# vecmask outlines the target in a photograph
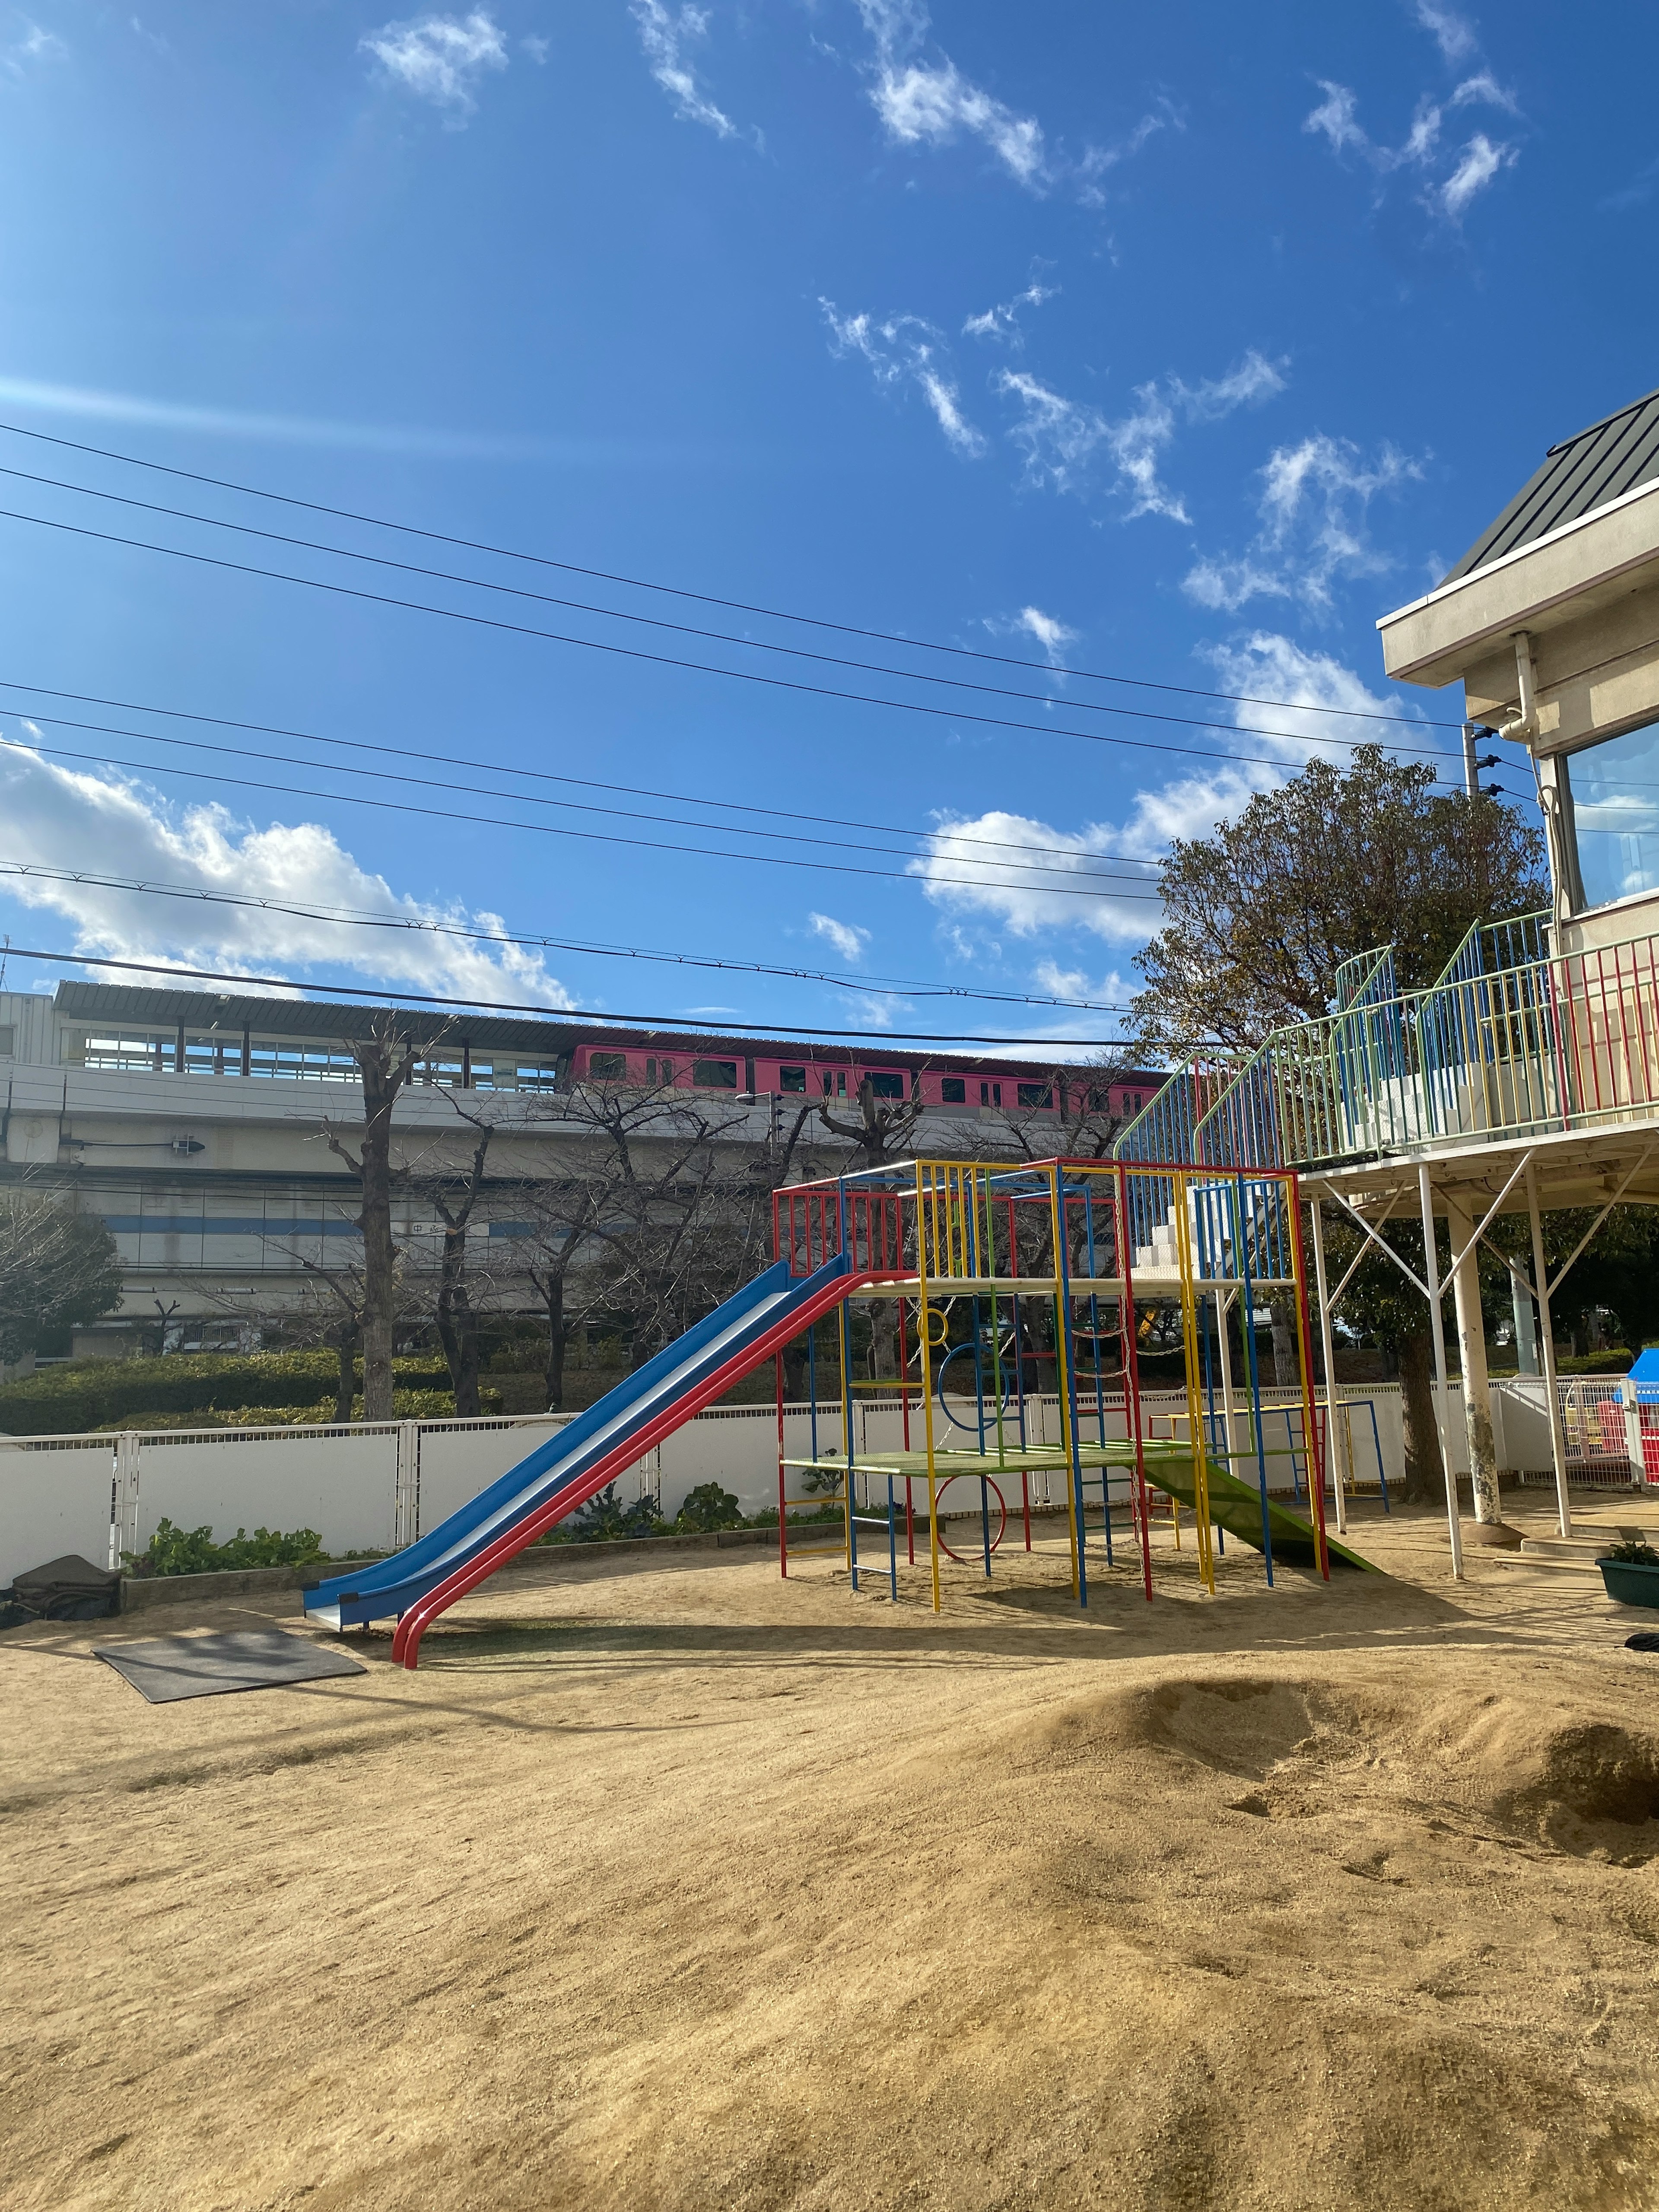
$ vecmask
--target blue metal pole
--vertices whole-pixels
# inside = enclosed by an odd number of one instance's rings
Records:
[[[1262,1547],[1268,1587],[1274,1585],[1266,1458],[1249,1251],[1249,1219],[1243,1175],[1236,1176],[1235,1248],[1240,1261],[1243,1329],[1247,1353],[1253,1431],[1256,1449],[1261,1518]]]

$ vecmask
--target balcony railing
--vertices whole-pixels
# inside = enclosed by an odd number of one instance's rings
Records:
[[[1377,968],[1352,962],[1358,988],[1335,1013],[1275,1030],[1229,1085],[1182,1129],[1173,1114],[1155,1129],[1150,1110],[1124,1133],[1120,1157],[1180,1158],[1218,1168],[1300,1167],[1479,1140],[1599,1126],[1659,1115],[1659,938],[1650,936],[1569,954],[1550,954],[1545,916],[1473,929],[1437,984],[1419,992],[1372,995]],[[1152,1149],[1187,1136],[1184,1152]],[[1182,1085],[1177,1077],[1158,1103]]]

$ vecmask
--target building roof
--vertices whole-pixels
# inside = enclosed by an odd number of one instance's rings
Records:
[[[1030,1076],[1055,1063],[1035,1058],[1033,1047],[1018,1057],[990,1058],[891,1043],[873,1030],[867,1038],[836,1043],[665,1030],[552,1018],[542,1021],[465,1013],[449,1016],[420,1009],[392,1008],[65,980],[58,982],[53,1001],[57,1014],[82,1022],[240,1032],[244,1027],[266,1036],[342,1041],[368,1036],[380,1023],[423,1047],[516,1049],[554,1060],[584,1044],[686,1048],[864,1065],[919,1066],[979,1073]],[[1156,1086],[1164,1079],[1158,1073],[1124,1069],[1116,1079]]]
[[[1441,582],[1446,585],[1650,482],[1659,481],[1659,391],[1655,391],[1549,449],[1540,469]]]

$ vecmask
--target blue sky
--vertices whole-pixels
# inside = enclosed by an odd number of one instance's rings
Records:
[[[0,432],[0,464],[87,490],[0,478],[1,552],[5,611],[0,849],[0,921],[16,943],[662,1017],[1043,1037],[1115,1035],[1113,1014],[992,1000],[943,1008],[921,987],[1121,1003],[1157,911],[1147,862],[1340,735],[1457,752],[1455,731],[1336,718],[1330,708],[1457,720],[1462,696],[1388,694],[1373,623],[1442,574],[1558,440],[1657,384],[1652,279],[1659,156],[1650,92],[1659,38],[1647,10],[1516,5],[1481,16],[1419,0],[1345,8],[900,6],[889,0],[502,3],[389,18],[371,4],[40,5],[1,17],[0,422],[204,475],[683,590],[1036,664],[957,660],[426,543]],[[930,705],[928,714],[735,680],[109,544],[93,530],[640,651]],[[343,909],[838,974],[847,987],[346,927]],[[86,495],[90,489],[466,575],[439,583]],[[760,651],[745,638],[1009,688],[1012,701]],[[1255,708],[1043,672],[1046,663],[1284,702]],[[266,910],[137,895],[126,878],[267,900]],[[161,708],[335,741],[319,744],[163,718]],[[586,839],[464,821],[468,813],[584,830]],[[649,629],[631,615],[718,629],[735,643]],[[509,599],[488,583],[584,601],[600,614]],[[1211,728],[1098,713],[1103,705],[1220,722]],[[537,807],[532,793],[664,820]],[[245,757],[159,745],[158,733],[239,747]],[[26,686],[129,703],[93,708]]]

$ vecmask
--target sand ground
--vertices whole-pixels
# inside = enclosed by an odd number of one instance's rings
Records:
[[[1356,1539],[1389,1578],[1279,1577],[1235,1546],[1212,1601],[1163,1539],[1152,1607],[1125,1571],[1099,1577],[1086,1620],[1066,1600],[1054,1551],[951,1577],[937,1620],[918,1571],[897,1607],[818,1563],[783,1585],[772,1559],[744,1552],[552,1562],[489,1585],[428,1636],[417,1674],[392,1668],[386,1638],[352,1639],[366,1675],[151,1709],[90,1648],[185,1627],[173,1616],[13,1632],[0,1644],[1,2202],[20,2208],[771,2208],[1533,2207],[1601,2212],[1659,2205],[1659,1664],[1622,1646],[1639,1622],[1581,1576],[1472,1560],[1467,1585],[1451,1584],[1437,1522],[1369,1509]],[[277,1601],[204,1612],[201,1628],[298,1619]]]

